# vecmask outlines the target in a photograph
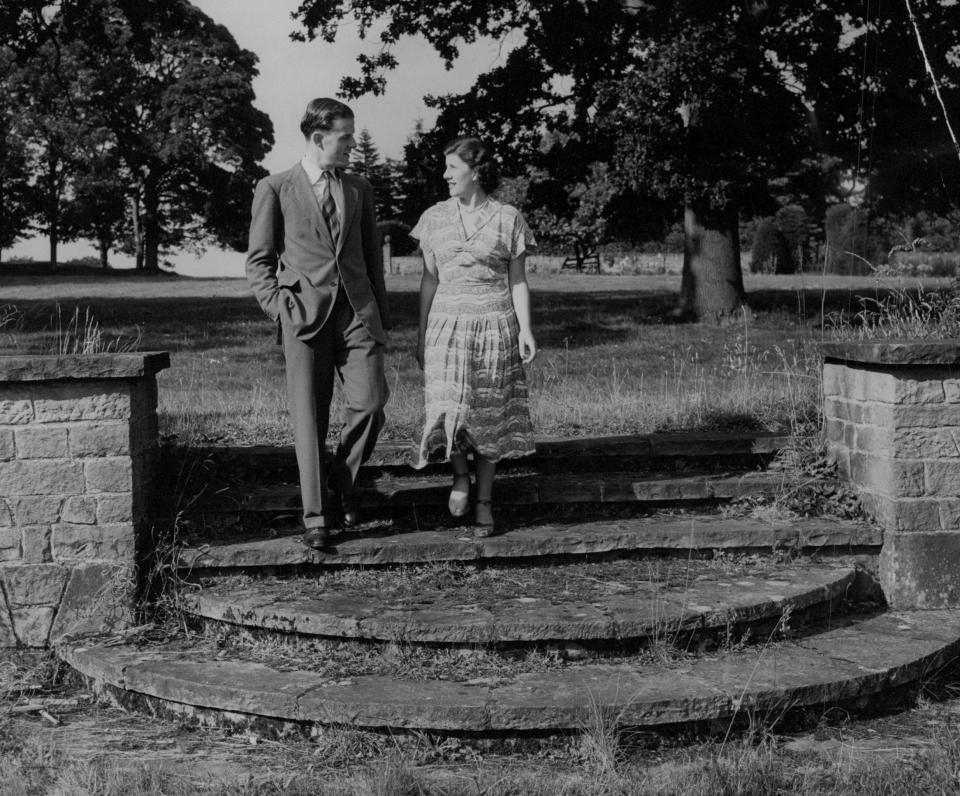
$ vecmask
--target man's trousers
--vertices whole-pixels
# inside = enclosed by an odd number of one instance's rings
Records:
[[[289,415],[292,423],[302,498],[304,528],[328,526],[339,507],[329,505],[326,480],[333,475],[340,488],[354,485],[360,466],[371,456],[384,421],[383,409],[389,394],[384,372],[384,346],[373,339],[361,322],[341,288],[330,316],[317,337],[307,342],[300,340],[286,326],[282,330],[282,343],[285,360]],[[343,396],[343,427],[333,463],[325,462],[324,456],[335,373],[340,378]],[[348,474],[349,486],[340,480]]]

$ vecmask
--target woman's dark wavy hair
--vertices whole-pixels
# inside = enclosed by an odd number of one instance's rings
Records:
[[[463,136],[453,140],[446,145],[443,152],[444,156],[453,154],[459,157],[476,172],[480,187],[488,194],[496,189],[500,181],[499,167],[492,148],[479,138],[472,136]]]

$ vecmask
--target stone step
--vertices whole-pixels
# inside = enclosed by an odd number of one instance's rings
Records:
[[[536,454],[517,460],[506,460],[500,464],[504,470],[520,467],[537,467],[555,471],[571,463],[576,467],[588,460],[593,464],[613,463],[615,469],[617,460],[647,461],[648,466],[669,469],[675,464],[703,461],[729,466],[751,467],[767,462],[792,441],[789,435],[770,432],[696,432],[679,434],[658,434],[571,438],[538,438]],[[293,446],[182,447],[167,444],[161,452],[174,472],[179,471],[183,461],[204,462],[207,469],[233,475],[252,473],[261,479],[294,479],[298,476]],[[380,441],[366,465],[372,469],[407,468],[410,462],[411,445],[404,442]]]
[[[825,612],[851,588],[857,575],[853,568],[804,566],[733,566],[702,561],[637,562],[632,560],[535,568],[421,570],[414,574],[392,571],[332,573],[318,578],[224,578],[207,580],[198,591],[185,593],[181,606],[190,615],[234,626],[289,634],[421,644],[514,644],[531,642],[648,639],[668,633],[688,635],[779,619],[787,610],[794,615],[814,606]]]
[[[119,702],[225,724],[306,728],[334,725],[364,728],[482,734],[580,730],[601,719],[609,726],[652,728],[700,721],[730,721],[743,713],[777,716],[790,709],[816,706],[818,710],[856,699],[863,704],[892,690],[918,692],[921,680],[960,657],[960,611],[932,610],[853,617],[821,633],[792,641],[772,642],[695,659],[664,662],[572,665],[541,671],[460,679],[418,679],[399,676],[339,674],[294,669],[286,662],[273,666],[242,657],[232,657],[200,639],[170,640],[152,645],[64,646],[58,651],[65,661],[99,688],[110,693]]]
[[[786,549],[795,550],[840,548],[878,553],[883,531],[867,523],[823,518],[766,520],[703,515],[648,515],[613,521],[551,523],[514,529],[502,535],[475,540],[468,529],[434,530],[398,533],[373,529],[357,533],[334,534],[332,546],[320,552],[303,546],[299,533],[264,539],[223,539],[205,543],[197,541],[179,551],[178,568],[188,570],[219,570],[303,566],[366,566],[508,559],[531,559],[598,554],[627,554],[639,551],[705,551],[740,549]]]
[[[524,506],[587,503],[639,503],[668,504],[727,501],[749,495],[770,495],[797,487],[802,481],[781,473],[756,471],[709,473],[682,476],[662,475],[639,475],[633,472],[586,472],[578,474],[508,474],[498,479],[495,486],[495,503],[500,506]],[[301,506],[299,486],[290,484],[265,487],[223,489],[197,499],[186,513],[192,517],[227,515],[296,515]],[[357,498],[363,507],[376,510],[415,506],[446,507],[451,485],[450,476],[446,475],[402,477],[387,475],[357,481]]]

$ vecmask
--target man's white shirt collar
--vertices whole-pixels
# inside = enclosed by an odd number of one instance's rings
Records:
[[[339,181],[339,175],[336,169],[323,169],[307,159],[303,157],[301,164],[307,175],[311,185],[313,185],[320,181],[325,171],[329,172],[335,180]]]

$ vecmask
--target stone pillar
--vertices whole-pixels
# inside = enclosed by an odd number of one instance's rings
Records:
[[[858,489],[865,508],[884,527],[884,543],[880,558],[880,581],[889,604],[896,608],[935,608],[960,606],[960,341],[835,343],[824,345],[824,414],[829,450],[841,473]]]
[[[166,352],[59,356],[0,356],[0,646],[41,647],[90,633],[110,631],[130,623],[136,597],[136,561],[149,539],[148,513],[151,485],[158,454],[156,373],[170,365]]]

